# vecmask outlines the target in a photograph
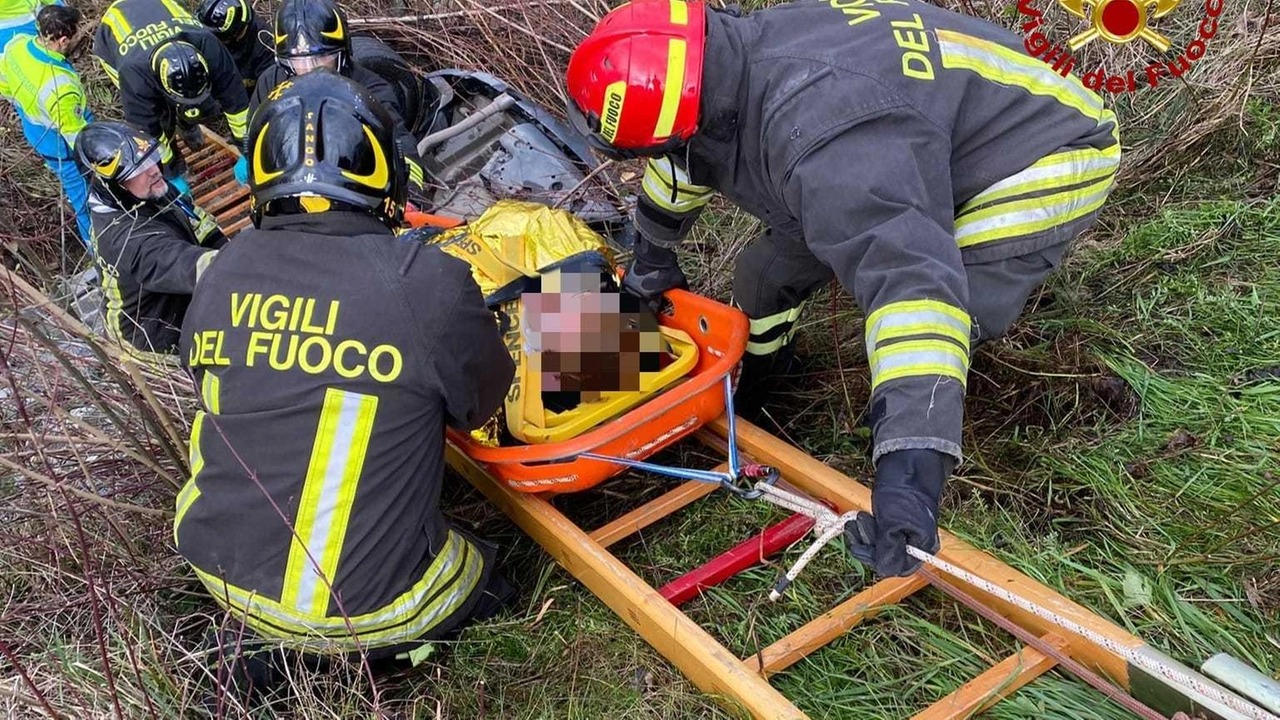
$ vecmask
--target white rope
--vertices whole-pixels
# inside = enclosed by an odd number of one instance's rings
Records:
[[[1077,622],[1041,606],[966,570],[929,553],[908,545],[905,549],[909,555],[987,593],[1087,640],[1178,687],[1191,690],[1223,705],[1251,720],[1280,720],[1280,718],[1231,693],[1220,688],[1206,679],[1177,665],[1127,647]],[[816,501],[761,482],[754,487],[766,501],[811,518],[815,521],[814,531],[817,537],[770,593],[770,601],[777,601],[785,589],[824,546],[843,533],[844,526],[858,516],[858,510],[839,515]]]

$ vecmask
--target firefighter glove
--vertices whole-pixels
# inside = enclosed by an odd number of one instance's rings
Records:
[[[235,178],[240,185],[244,186],[248,186],[248,165],[246,156],[241,155],[234,165],[233,170]]]
[[[873,515],[859,514],[856,521],[845,527],[845,538],[852,554],[862,562],[872,565],[881,577],[910,575],[919,567],[920,561],[906,554],[906,546],[910,545],[930,553],[936,553],[940,545],[937,523],[938,507],[944,485],[955,464],[951,456],[929,449],[908,449],[887,453],[878,460],[872,496]]]
[[[688,283],[679,266],[676,254],[673,250],[654,245],[641,233],[637,238],[634,247],[634,257],[627,269],[622,285],[624,290],[650,303],[657,301],[663,292],[674,288],[688,289]]]

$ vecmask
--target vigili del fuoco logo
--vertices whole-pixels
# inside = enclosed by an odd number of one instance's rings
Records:
[[[1019,0],[1018,8],[1026,51],[1064,77],[1076,72],[1088,89],[1116,94],[1157,87],[1162,82],[1181,77],[1206,54],[1209,44],[1217,34],[1225,0],[1194,0],[1202,14],[1195,35],[1184,48],[1175,49],[1170,39],[1159,30],[1158,21],[1182,6],[1184,12],[1194,4],[1180,0]],[[1119,45],[1143,41],[1163,57],[1151,60],[1145,67],[1117,68],[1096,67],[1082,68],[1075,53],[1094,41],[1104,41]],[[1044,10],[1047,3],[1055,2],[1080,21],[1081,28],[1078,33],[1064,40],[1045,35]]]

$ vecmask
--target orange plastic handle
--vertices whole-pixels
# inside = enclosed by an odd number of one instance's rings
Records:
[[[462,219],[426,213],[414,210],[407,210],[404,217],[406,221],[411,227],[416,228],[427,226],[443,228],[452,228],[464,224]]]

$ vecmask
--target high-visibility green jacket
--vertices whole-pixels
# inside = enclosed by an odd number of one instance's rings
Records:
[[[491,571],[490,551],[451,526],[438,506],[445,468],[445,424],[467,430],[481,425],[501,404],[514,370],[497,326],[464,262],[395,235],[368,214],[337,212],[264,218],[260,229],[244,230],[218,254],[197,285],[182,328],[181,353],[201,388],[202,410],[193,421],[190,444],[192,477],[176,499],[175,543],[215,599],[257,634],[312,653],[346,653],[360,647],[385,653],[412,641],[431,640],[459,625],[471,612]]]
[[[83,87],[77,75],[61,54],[42,48],[33,36],[19,34],[6,45],[0,58],[0,95],[10,98],[29,122],[47,128],[61,135],[68,147],[74,147],[75,139],[88,121],[87,104]]]
[[[43,6],[54,4],[54,0],[0,0],[0,30],[18,27],[35,21],[37,13]]]

